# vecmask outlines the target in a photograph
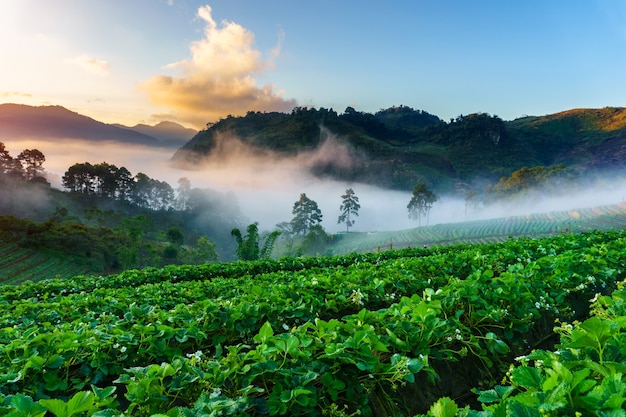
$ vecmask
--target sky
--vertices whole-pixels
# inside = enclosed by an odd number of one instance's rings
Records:
[[[350,106],[365,113],[403,104],[447,119],[483,111],[510,120],[527,115],[543,115],[579,107],[626,106],[626,2],[617,0],[529,0],[525,1],[401,0],[387,2],[363,0],[323,0],[303,2],[279,0],[0,0],[0,102],[36,105],[60,105],[103,122],[131,125],[169,120],[199,129],[228,115],[242,115],[249,111],[290,111],[296,106],[331,108],[340,113]]]

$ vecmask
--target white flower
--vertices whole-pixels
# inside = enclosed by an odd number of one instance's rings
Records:
[[[190,353],[186,354],[186,357],[192,359],[190,358],[195,358],[196,360],[200,360],[203,354],[202,350],[199,350],[191,354]]]
[[[289,330],[289,326],[285,323],[282,324],[283,329],[287,331]]]
[[[221,395],[221,389],[219,388],[214,388],[210,395],[209,396],[210,399],[216,398]]]
[[[126,346],[122,346],[120,349],[121,354],[122,353],[126,352],[127,348]]]
[[[362,305],[364,304],[363,300],[364,296],[360,290],[358,288],[357,290],[353,290],[351,296],[350,294],[350,298],[355,304]]]

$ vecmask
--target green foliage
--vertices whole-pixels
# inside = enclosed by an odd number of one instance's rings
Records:
[[[182,231],[177,227],[170,227],[166,232],[166,236],[168,241],[173,245],[179,246],[183,244],[184,242],[184,237]]]
[[[279,231],[273,231],[266,236],[262,244],[258,229],[258,223],[257,222],[250,224],[247,228],[247,234],[242,236],[241,231],[237,228],[232,229],[231,234],[237,243],[237,255],[240,260],[255,260],[269,258],[271,254],[274,244],[281,232]]]
[[[537,166],[530,168],[524,167],[512,173],[510,177],[502,177],[493,187],[490,193],[492,198],[523,197],[529,193],[534,191],[547,192],[553,195],[569,193],[576,191],[576,182],[578,175],[570,169],[565,168],[561,163],[560,165],[547,167],[541,166]]]
[[[209,240],[206,236],[202,236],[198,238],[198,239],[194,247],[190,249],[188,253],[188,257],[184,261],[185,263],[198,264],[209,262],[214,262],[218,260],[218,255],[215,249],[216,245],[215,243],[209,241]]]
[[[347,168],[334,163],[320,163],[312,167],[312,172],[317,175],[410,191],[417,181],[427,181],[439,193],[454,191],[457,181],[471,181],[478,176],[494,183],[524,167],[550,166],[563,161],[568,168],[574,165],[583,168],[624,168],[624,161],[614,156],[621,153],[621,141],[617,139],[625,130],[626,110],[622,108],[582,109],[539,117],[525,117],[511,121],[504,121],[497,116],[481,113],[460,116],[446,123],[429,113],[404,106],[396,106],[370,114],[348,107],[343,114],[338,115],[331,109],[295,108],[291,114],[250,112],[245,117],[232,117],[222,120],[196,136],[177,154],[177,158],[196,160],[216,149],[219,137],[225,134],[234,135],[246,145],[288,155],[317,148],[322,140],[322,126],[337,136],[337,141],[353,150],[352,157],[359,163]]]
[[[88,268],[72,262],[59,256],[47,255],[39,251],[22,247],[14,243],[7,243],[0,241],[0,257],[2,264],[0,275],[0,283],[4,285],[9,284],[19,284],[29,280],[33,281],[46,279],[59,278],[68,278],[72,276],[84,274],[88,272]]]
[[[338,223],[346,223],[346,232],[348,232],[350,227],[354,226],[355,220],[354,221],[351,216],[358,216],[358,212],[360,208],[359,199],[355,194],[352,188],[346,190],[345,194],[341,196],[342,200],[340,207],[341,214],[338,218]]]
[[[543,415],[623,415],[626,401],[626,382],[623,377],[626,366],[625,333],[626,317],[624,281],[619,281],[617,290],[609,296],[595,295],[592,300],[592,316],[582,322],[563,323],[555,329],[561,337],[556,351],[538,350],[516,358],[516,364],[512,365],[505,378],[510,384],[506,386],[498,385],[488,390],[474,390],[479,394],[478,400],[483,403],[483,412],[473,412],[466,409],[463,415],[492,416],[500,415],[505,410],[515,410],[516,415],[538,416]]]
[[[293,208],[292,213],[294,216],[291,221],[292,231],[295,234],[300,234],[305,235],[315,226],[321,223],[323,215],[316,202],[307,197],[305,193],[302,193],[298,201],[295,202]]]
[[[303,254],[313,256],[318,256],[321,254],[326,254],[325,251],[327,251],[331,238],[325,231],[322,226],[318,224],[312,227],[311,228],[304,238],[302,242],[301,249]]]
[[[624,295],[614,287],[626,278],[620,254],[626,249],[625,232],[561,235],[548,239],[512,241],[491,245],[468,245],[431,249],[411,249],[336,257],[292,258],[127,271],[119,275],[70,278],[15,286],[0,286],[0,406],[3,412],[30,415],[161,415],[178,416],[214,414],[255,415],[414,415],[423,411],[435,416],[470,415],[499,415],[496,410],[513,409],[519,414],[563,409],[563,415],[573,415],[569,399],[608,413],[623,404],[622,363]],[[578,319],[580,327],[561,325],[559,353],[538,349],[552,334],[555,317],[561,324]],[[475,411],[448,398],[469,398],[478,386],[485,410]],[[583,305],[592,298],[591,308]]]
[[[409,213],[409,218],[413,219],[417,219],[419,224],[421,225],[422,216],[425,216],[427,223],[430,211],[434,202],[438,200],[438,196],[430,190],[425,183],[419,183],[414,187],[411,199],[407,206]]]

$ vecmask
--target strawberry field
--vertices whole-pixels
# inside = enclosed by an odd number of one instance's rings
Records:
[[[170,416],[271,415],[478,416],[533,415],[624,415],[626,352],[622,329],[626,324],[626,294],[622,288],[626,275],[626,232],[592,232],[488,244],[409,249],[340,256],[154,268],[101,277],[80,277],[0,287],[0,415],[59,416],[165,415]]]
[[[343,253],[373,251],[416,246],[448,245],[462,243],[491,243],[506,240],[510,237],[530,236],[535,237],[545,237],[563,233],[619,230],[626,227],[626,203],[564,211],[557,211],[484,220],[466,221],[458,223],[439,224],[392,232],[362,233],[352,233],[341,235],[332,248],[335,253]]]

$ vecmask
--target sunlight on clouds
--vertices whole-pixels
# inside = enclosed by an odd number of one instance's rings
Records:
[[[219,26],[212,17],[210,5],[198,9],[198,15],[206,24],[203,39],[194,42],[190,45],[191,59],[181,61],[167,65],[166,69],[180,70],[183,76],[177,77],[162,75],[154,76],[142,83],[139,87],[147,93],[152,102],[172,108],[179,118],[197,126],[204,126],[207,121],[223,117],[228,114],[237,115],[251,111],[290,111],[296,104],[294,100],[283,99],[282,92],[275,91],[275,86],[269,85],[258,87],[255,82],[254,75],[272,68],[274,59],[280,52],[279,46],[272,51],[269,60],[263,60],[259,51],[254,48],[254,35],[235,22],[222,21]]]
[[[109,75],[109,64],[107,61],[90,57],[89,55],[84,54],[69,60],[69,62],[77,65],[81,68],[93,74],[101,76],[105,76]]]

